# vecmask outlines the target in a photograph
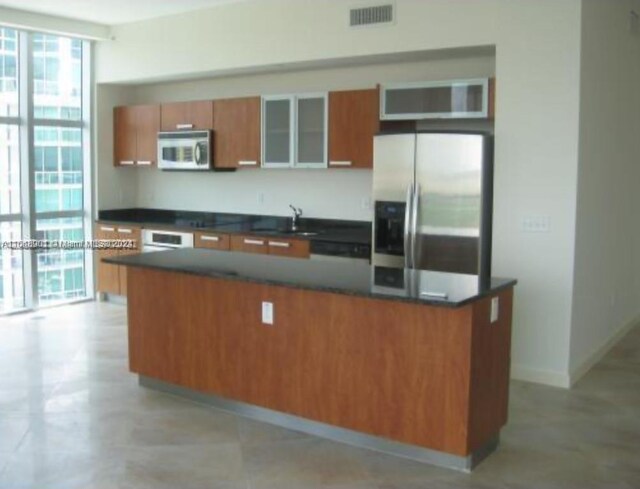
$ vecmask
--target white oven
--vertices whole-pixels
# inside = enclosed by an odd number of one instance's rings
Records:
[[[178,232],[161,230],[143,229],[142,234],[142,252],[144,253],[148,252],[163,251],[180,248],[192,248],[194,245],[194,237],[193,233],[183,232]]]

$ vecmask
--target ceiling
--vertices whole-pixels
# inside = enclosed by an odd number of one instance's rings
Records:
[[[244,1],[245,0],[0,0],[0,7],[7,7],[27,11],[64,17],[108,25],[112,25],[133,22],[205,8],[228,3]]]

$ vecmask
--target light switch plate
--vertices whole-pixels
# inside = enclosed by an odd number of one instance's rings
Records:
[[[262,324],[273,325],[274,321],[274,310],[273,303],[269,302],[262,302]]]
[[[491,300],[490,323],[494,323],[498,320],[499,316],[499,297],[495,297],[491,299]]]

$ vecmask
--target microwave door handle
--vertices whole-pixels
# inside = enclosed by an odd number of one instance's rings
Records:
[[[413,183],[408,185],[407,190],[405,208],[404,237],[404,268],[412,268],[411,259],[411,224],[413,193]]]
[[[195,157],[195,161],[196,165],[200,165],[201,163],[202,157],[201,142],[197,142],[195,145],[194,153]]]

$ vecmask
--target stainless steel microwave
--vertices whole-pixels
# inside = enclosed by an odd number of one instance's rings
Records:
[[[208,130],[203,131],[188,131],[162,132],[158,133],[158,168],[165,170],[210,170],[213,168],[212,153],[212,132]]]

